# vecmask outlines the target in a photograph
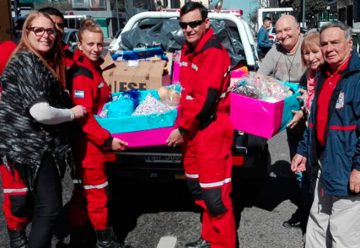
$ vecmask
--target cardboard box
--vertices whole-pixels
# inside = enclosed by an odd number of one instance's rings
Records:
[[[127,61],[120,61],[114,63],[115,67],[103,71],[103,76],[105,80],[111,87],[112,92],[116,92],[129,90],[134,89],[138,89],[142,90],[147,89],[156,89],[160,87],[169,83],[170,79],[169,75],[163,75],[166,61],[158,60],[148,61],[143,60],[139,61],[133,62]],[[134,66],[130,66],[130,63],[136,64]]]

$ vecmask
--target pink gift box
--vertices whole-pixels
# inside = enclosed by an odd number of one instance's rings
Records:
[[[274,103],[241,95],[234,93],[230,93],[231,100],[231,104],[230,115],[234,128],[234,129],[248,133],[266,138],[270,138],[279,132],[281,125],[282,121],[282,117],[284,106],[284,101],[282,100]]]
[[[128,147],[131,148],[142,147],[157,146],[166,145],[166,140],[170,134],[170,132],[176,127],[167,127],[165,128],[160,128],[140,131],[121,133],[116,134],[112,134],[112,136],[123,140],[127,142],[128,142]]]

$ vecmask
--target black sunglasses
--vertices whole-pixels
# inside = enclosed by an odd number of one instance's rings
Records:
[[[189,26],[191,26],[189,27],[193,29],[195,28],[202,24],[205,21],[203,20],[195,20],[197,21],[187,22],[179,22],[179,24],[182,29],[186,29],[188,25]]]

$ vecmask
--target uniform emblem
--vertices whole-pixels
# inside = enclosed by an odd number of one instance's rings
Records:
[[[84,98],[85,96],[85,92],[84,91],[76,90],[75,89],[74,96],[76,98]]]
[[[185,61],[181,62],[180,61],[180,66],[183,67],[187,67],[188,65],[189,64]]]
[[[101,88],[105,85],[104,82],[102,82],[96,87]]]
[[[199,71],[197,70],[199,69],[197,65],[193,63],[191,66],[191,68],[195,70],[195,71]]]
[[[335,106],[336,109],[340,109],[344,107],[344,92],[340,92]]]
[[[194,100],[194,98],[190,95],[186,95],[186,98],[184,99],[189,100]]]

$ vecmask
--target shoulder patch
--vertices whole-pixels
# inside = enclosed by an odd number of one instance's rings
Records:
[[[85,98],[85,92],[81,90],[75,90],[74,93],[74,98]]]

